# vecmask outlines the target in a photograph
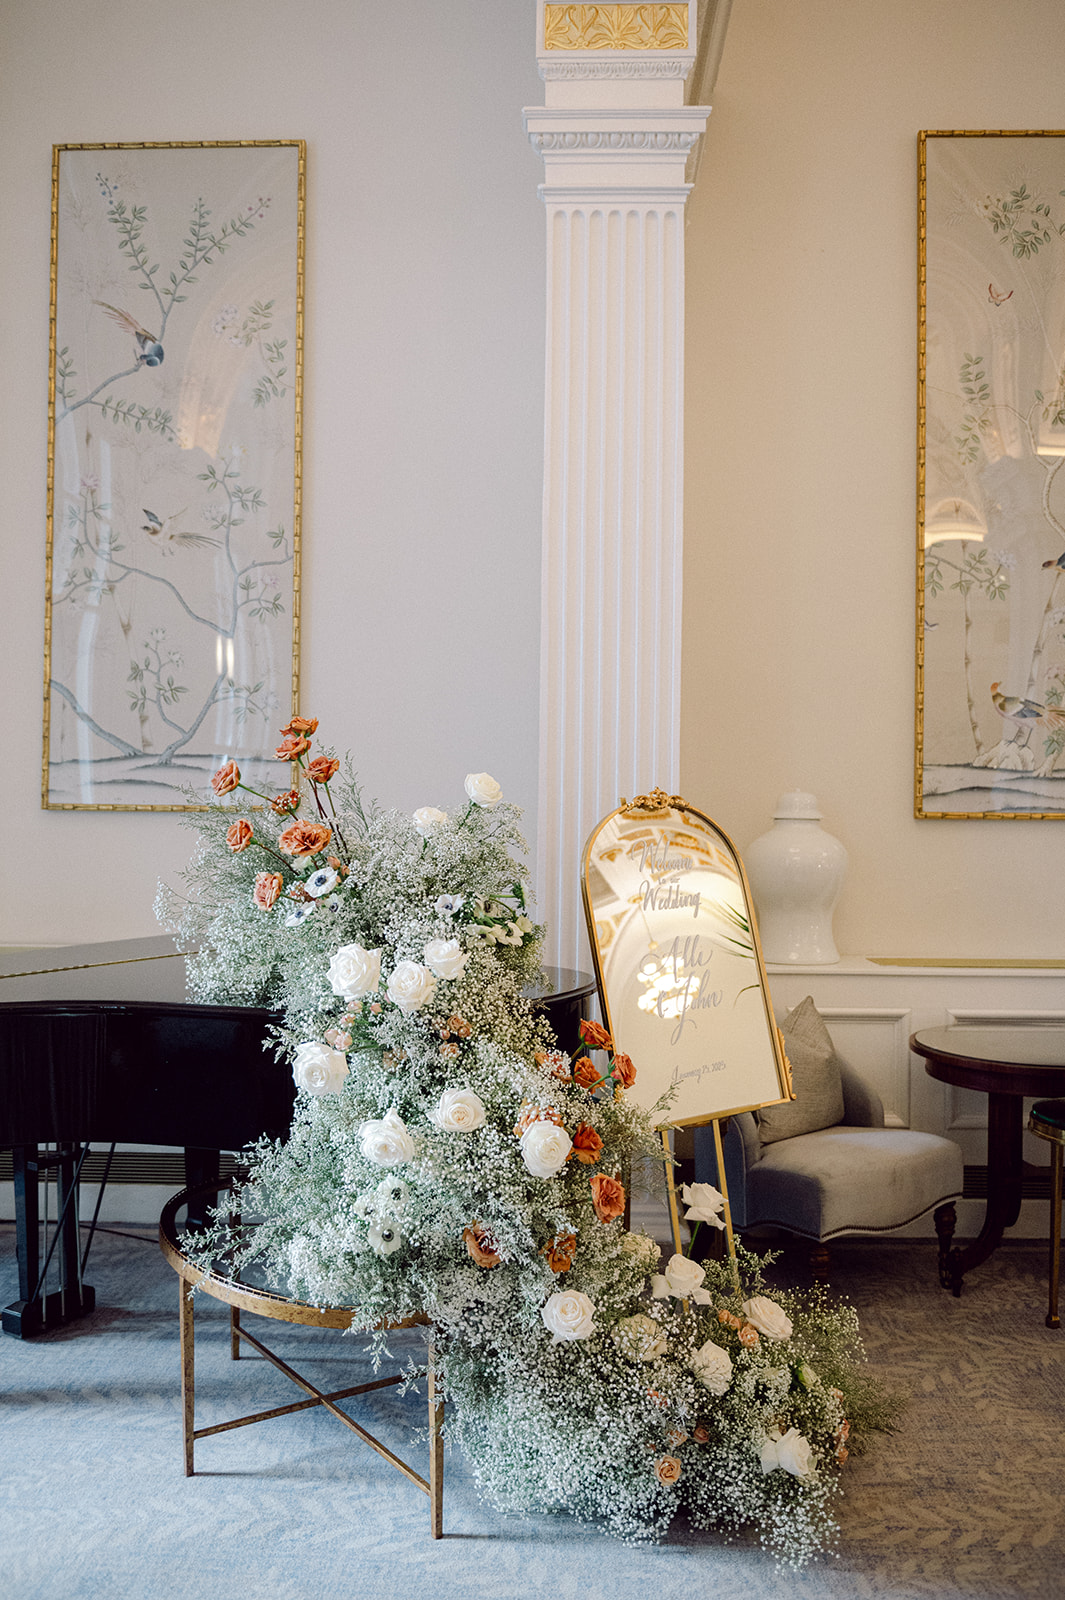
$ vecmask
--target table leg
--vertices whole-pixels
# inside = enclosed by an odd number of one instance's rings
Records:
[[[1000,1244],[1005,1229],[1016,1223],[1021,1206],[1022,1146],[1022,1100],[1018,1096],[992,1092],[988,1096],[987,1196],[984,1222],[979,1236],[969,1245],[951,1250],[948,1260],[950,1286],[955,1297],[960,1297],[963,1275],[984,1261]]]
[[[443,1535],[442,1519],[443,1477],[444,1468],[442,1431],[444,1403],[437,1389],[434,1348],[430,1343],[428,1362],[428,1391],[430,1459],[429,1474],[430,1524],[433,1539],[440,1539]]]
[[[231,1358],[234,1362],[240,1359],[240,1309],[234,1305],[230,1307],[230,1334]]]
[[[193,1296],[191,1288],[184,1278],[179,1277],[179,1317],[184,1461],[185,1476],[194,1476],[194,1340],[195,1336]]]
[[[1049,1303],[1045,1326],[1056,1328],[1060,1327],[1059,1306],[1060,1251],[1062,1212],[1063,1166],[1065,1151],[1061,1142],[1053,1141],[1051,1145],[1051,1180],[1052,1184],[1049,1253]]]

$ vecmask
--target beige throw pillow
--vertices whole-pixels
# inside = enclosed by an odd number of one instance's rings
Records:
[[[840,1069],[830,1035],[811,997],[807,997],[788,1014],[780,1026],[787,1056],[792,1068],[795,1101],[765,1108],[757,1113],[762,1143],[773,1142],[822,1129],[840,1123],[845,1112]]]

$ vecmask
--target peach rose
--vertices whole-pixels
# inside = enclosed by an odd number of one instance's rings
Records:
[[[240,771],[235,761],[230,761],[217,771],[211,779],[211,786],[216,796],[221,797],[235,789],[240,783]]]
[[[285,853],[297,858],[313,855],[323,850],[333,836],[331,828],[323,824],[303,819],[297,819],[280,834],[278,841],[279,848]]]
[[[657,1459],[654,1463],[654,1470],[659,1482],[666,1486],[671,1486],[677,1483],[682,1473],[682,1465],[678,1457],[667,1455]]]
[[[318,728],[318,719],[311,719],[295,716],[279,731],[285,736],[300,735],[312,735]]]
[[[616,1178],[598,1172],[590,1180],[594,1208],[600,1221],[606,1224],[623,1214],[625,1206],[625,1192],[623,1186]]]
[[[571,1077],[571,1064],[569,1058],[563,1051],[544,1051],[536,1051],[534,1058],[536,1065],[552,1076],[562,1081],[569,1081]]]
[[[246,819],[240,819],[227,830],[226,837],[226,842],[231,851],[235,853],[241,853],[249,846],[253,838],[253,830],[251,825]]]
[[[676,1448],[687,1442],[688,1436],[686,1432],[679,1428],[672,1428],[667,1433],[666,1437],[669,1444]]]
[[[579,1162],[586,1164],[593,1164],[598,1160],[603,1148],[603,1141],[591,1125],[581,1122],[572,1136],[573,1148]]]
[[[614,1078],[622,1087],[627,1089],[633,1086],[636,1076],[636,1070],[630,1057],[622,1053],[616,1053],[613,1058],[612,1069]]]
[[[295,814],[298,809],[300,801],[300,793],[298,789],[291,789],[286,792],[278,795],[270,801],[271,810],[277,815],[282,816],[289,814]]]
[[[692,1437],[695,1442],[701,1444],[705,1444],[709,1442],[710,1435],[709,1430],[704,1424],[697,1424],[692,1431]]]
[[[739,1330],[743,1325],[743,1319],[726,1309],[723,1309],[718,1312],[718,1320],[721,1325],[729,1327],[735,1330]]]
[[[588,1056],[579,1056],[573,1064],[573,1078],[576,1083],[590,1091],[594,1089],[602,1080],[602,1075]]]
[[[612,1049],[612,1041],[608,1032],[598,1023],[593,1020],[582,1019],[579,1024],[579,1034],[584,1044],[590,1049]]]
[[[746,1323],[739,1329],[738,1338],[742,1347],[749,1348],[756,1348],[760,1342],[760,1337],[756,1328],[750,1323]]]
[[[449,1031],[461,1039],[469,1039],[472,1034],[472,1026],[458,1014],[452,1014],[447,1018],[446,1026]]]
[[[463,1235],[468,1253],[477,1265],[483,1268],[493,1268],[501,1264],[502,1258],[493,1235],[479,1223],[475,1222],[464,1230]]]
[[[271,909],[280,895],[283,885],[283,876],[278,873],[263,871],[256,876],[253,892],[253,903],[260,908],[267,911]]]
[[[275,758],[281,761],[292,761],[303,755],[310,747],[310,741],[301,735],[294,734],[285,738],[275,751]]]
[[[531,1125],[538,1121],[552,1122],[557,1126],[562,1127],[562,1116],[552,1108],[544,1108],[524,1102],[518,1121],[513,1131],[516,1137],[520,1138]]]
[[[573,1263],[577,1244],[575,1235],[568,1233],[559,1235],[548,1241],[541,1251],[545,1256],[550,1269],[557,1274],[569,1271]]]
[[[320,756],[309,762],[306,768],[307,777],[316,784],[329,782],[339,769],[339,760]]]

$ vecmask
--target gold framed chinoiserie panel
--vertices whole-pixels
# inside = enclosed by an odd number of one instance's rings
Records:
[[[1062,819],[1065,815],[1065,199],[1065,131],[926,131],[919,135],[919,342],[915,815],[920,818]]]
[[[688,45],[689,6],[685,3],[574,5],[544,5],[544,46],[546,50],[581,51],[621,50],[666,51],[686,50]]]
[[[237,758],[248,782],[270,788],[277,766],[260,755],[270,731],[298,705],[305,151],[302,140],[58,145],[53,152],[48,490],[42,805],[53,809],[182,810],[222,762]]]
[[[736,848],[718,826],[680,797],[657,792],[622,805],[595,828],[585,847],[582,888],[604,1018],[616,1048],[633,1058],[636,1082],[626,1093],[653,1114],[659,1126],[696,1125],[791,1098],[789,1072],[770,1003],[749,888]]]

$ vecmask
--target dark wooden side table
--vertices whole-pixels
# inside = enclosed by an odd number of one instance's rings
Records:
[[[428,1388],[429,1478],[423,1477],[338,1406],[336,1402],[405,1381],[402,1373],[325,1394],[242,1326],[241,1311],[277,1321],[319,1328],[348,1329],[353,1315],[352,1309],[319,1307],[293,1298],[282,1290],[241,1280],[220,1263],[207,1270],[192,1260],[197,1230],[190,1235],[178,1223],[178,1214],[196,1202],[220,1203],[233,1186],[220,1182],[213,1182],[180,1192],[163,1209],[158,1237],[163,1255],[179,1276],[179,1303],[184,1463],[185,1476],[193,1476],[195,1440],[321,1405],[429,1498],[431,1537],[442,1538],[443,1458],[443,1401],[436,1386],[432,1342],[429,1347]],[[193,1288],[230,1306],[230,1358],[237,1360],[242,1339],[311,1398],[200,1429],[195,1428],[194,1327]],[[427,1317],[386,1324],[396,1329],[428,1324]]]
[[[985,1218],[980,1234],[970,1244],[952,1249],[941,1272],[941,1283],[959,1297],[964,1274],[985,1260],[1000,1243],[1005,1229],[1016,1224],[1021,1206],[1023,1106],[1024,1097],[1047,1098],[1065,1096],[1065,1026],[1048,1025],[1018,1026],[985,1025],[937,1027],[919,1030],[910,1037],[910,1050],[923,1057],[929,1076],[956,1086],[988,1094],[987,1195]]]

